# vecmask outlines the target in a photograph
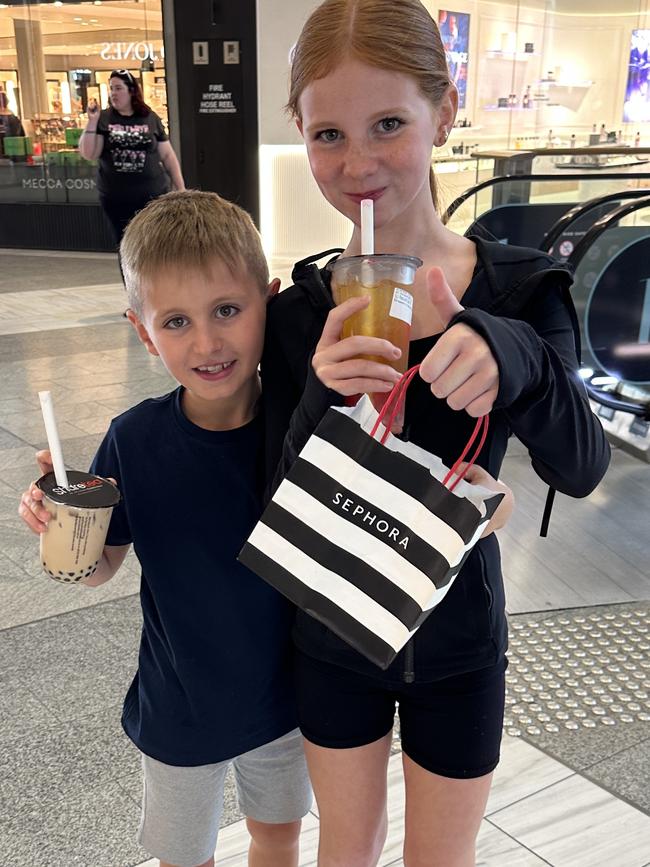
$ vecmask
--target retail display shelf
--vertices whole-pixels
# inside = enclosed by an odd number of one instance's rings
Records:
[[[510,61],[527,61],[531,58],[539,57],[539,55],[535,53],[521,52],[509,52],[496,49],[494,50],[488,50],[485,56],[489,59],[500,59]]]

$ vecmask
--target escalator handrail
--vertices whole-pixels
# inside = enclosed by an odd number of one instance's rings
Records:
[[[643,207],[650,207],[650,196],[646,196],[624,204],[605,215],[594,223],[576,246],[567,261],[567,265],[574,271],[588,250],[597,238],[613,224],[629,214]],[[599,389],[585,382],[588,395],[596,402],[613,409],[629,413],[650,422],[650,403],[633,403],[620,398],[610,392]]]
[[[571,224],[579,219],[591,210],[611,201],[638,198],[650,195],[650,188],[637,188],[639,189],[626,190],[593,198],[584,203],[578,204],[556,221],[546,233],[539,245],[539,249],[543,252],[549,252],[555,243]]]
[[[589,397],[596,402],[612,409],[625,412],[633,415],[646,421],[650,421],[650,404],[634,403],[622,399],[611,393],[585,383],[586,390]]]
[[[567,264],[573,271],[577,267],[589,248],[600,235],[612,225],[631,213],[644,207],[650,207],[650,195],[623,204],[595,221],[578,243],[567,260]]]
[[[620,180],[641,179],[650,180],[650,173],[644,172],[631,174],[618,172],[605,172],[597,174],[584,173],[558,174],[518,174],[495,176],[472,186],[451,203],[442,216],[442,221],[445,225],[450,218],[469,198],[485,189],[504,183],[517,181],[522,182],[580,181],[587,180]]]

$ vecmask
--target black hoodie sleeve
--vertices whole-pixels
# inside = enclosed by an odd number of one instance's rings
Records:
[[[528,448],[535,471],[550,486],[573,497],[587,496],[601,480],[609,464],[610,448],[601,425],[591,410],[583,384],[578,375],[578,363],[570,309],[571,301],[561,286],[550,286],[525,321],[495,316],[475,308],[465,309],[451,323],[464,322],[478,332],[488,343],[498,365],[500,381],[495,409],[503,411],[513,432]]]
[[[267,498],[271,496],[296,459],[303,447],[330,406],[343,404],[344,400],[338,393],[329,389],[318,380],[311,365],[314,347],[322,330],[323,324],[310,309],[302,310],[301,299],[278,296],[277,303],[269,304],[264,352],[261,366],[262,388],[262,401],[265,423],[265,454]]]

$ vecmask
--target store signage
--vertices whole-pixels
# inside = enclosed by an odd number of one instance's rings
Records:
[[[233,100],[233,95],[231,91],[224,91],[224,84],[210,84],[207,91],[202,92],[199,108],[199,114],[237,114],[237,107]]]
[[[150,60],[164,60],[164,47],[161,43],[160,49],[158,53],[152,42],[139,41],[141,42],[104,42],[100,51],[100,57],[105,60],[118,61],[125,61],[131,59],[139,61]]]
[[[39,178],[23,178],[22,183],[23,189],[48,190],[62,189],[73,190],[93,190],[96,186],[95,180],[90,178],[69,178],[65,179],[48,177],[48,178],[41,177]]]

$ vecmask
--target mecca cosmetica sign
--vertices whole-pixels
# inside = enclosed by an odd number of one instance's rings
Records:
[[[38,177],[36,178],[22,178],[22,185],[23,189],[50,190],[62,189],[73,190],[94,190],[97,184],[93,178],[68,178]]]

